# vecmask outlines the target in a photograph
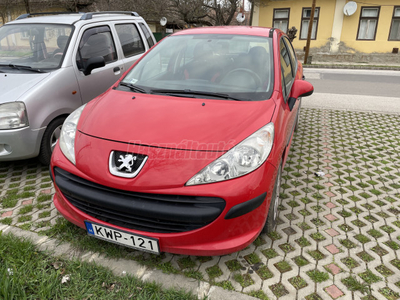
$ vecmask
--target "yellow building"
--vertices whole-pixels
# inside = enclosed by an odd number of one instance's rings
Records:
[[[316,52],[333,54],[338,53],[397,53],[400,46],[400,0],[364,0],[358,1],[336,0],[316,0],[316,9],[313,23],[311,45],[311,51]],[[280,28],[285,31],[294,26],[298,29],[297,36],[293,43],[294,47],[298,50],[303,50],[306,44],[308,29],[311,13],[312,0],[260,0],[260,4],[254,9],[253,26],[272,27]]]

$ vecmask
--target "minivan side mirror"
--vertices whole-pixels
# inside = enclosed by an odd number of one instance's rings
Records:
[[[291,96],[288,101],[288,103],[290,111],[292,110],[295,104],[297,99],[300,97],[304,97],[312,95],[314,91],[314,88],[312,84],[306,81],[297,79],[298,80],[295,80],[292,86]]]
[[[105,62],[104,57],[100,56],[95,57],[89,58],[87,62],[86,61],[86,66],[83,71],[84,75],[90,75],[93,69],[99,68],[105,66]]]

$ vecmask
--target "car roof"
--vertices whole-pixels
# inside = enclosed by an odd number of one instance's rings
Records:
[[[173,34],[173,36],[183,35],[200,34],[217,34],[242,35],[265,36],[270,36],[270,34],[274,28],[263,27],[249,26],[215,26],[213,27],[203,27],[188,29]]]
[[[25,15],[20,16],[19,18],[4,25],[15,24],[22,24],[41,23],[64,24],[74,24],[78,22],[87,23],[105,21],[110,21],[131,19],[144,20],[134,12],[115,13],[105,12],[96,12],[94,13],[66,13],[50,15],[43,15],[28,17]],[[20,17],[25,16],[24,19]]]

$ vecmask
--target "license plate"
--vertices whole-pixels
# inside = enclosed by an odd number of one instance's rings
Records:
[[[110,227],[87,221],[85,223],[88,235],[110,242],[139,250],[148,252],[156,254],[160,254],[159,244],[157,239],[134,234],[116,229]]]

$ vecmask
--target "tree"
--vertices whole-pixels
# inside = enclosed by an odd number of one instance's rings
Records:
[[[24,1],[26,12],[27,13],[29,14],[31,12],[30,9],[30,0],[24,0]]]
[[[17,2],[17,0],[1,0],[0,5],[0,13],[2,24],[4,24],[9,21],[13,14],[13,10],[15,9]]]
[[[184,22],[189,25],[206,25],[210,26],[227,25],[231,24],[233,18],[243,0],[170,0],[171,8],[171,12],[179,17]]]
[[[234,16],[242,1],[243,0],[210,0],[204,5],[211,10],[209,16],[214,22],[213,22],[215,26],[224,25],[228,25],[231,23]]]
[[[209,9],[205,6],[203,0],[170,0],[170,5],[168,10],[168,14],[175,16],[175,18],[180,20],[184,23],[188,25],[194,26],[199,25],[208,25],[208,26],[212,25],[209,18]]]

